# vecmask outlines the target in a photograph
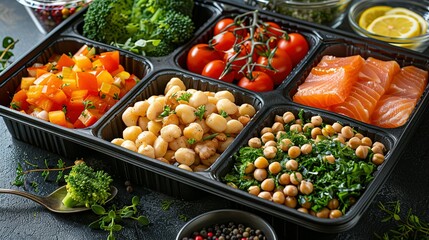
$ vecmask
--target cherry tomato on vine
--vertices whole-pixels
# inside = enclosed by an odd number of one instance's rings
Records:
[[[236,37],[235,36],[232,32],[226,31],[214,36],[211,40],[210,42],[213,47],[218,51],[226,51],[232,48],[234,45],[236,41]]]
[[[305,56],[308,52],[309,50],[309,46],[307,41],[304,36],[298,33],[288,33],[290,40],[280,39],[277,44],[278,49],[282,49],[286,51],[290,57],[294,66],[296,66]]]
[[[257,92],[261,92],[270,91],[274,89],[274,85],[272,80],[266,73],[259,71],[253,71],[251,75],[252,75],[251,79],[248,78],[250,77],[245,76],[241,78],[237,84],[239,86],[249,90]]]
[[[236,73],[231,70],[226,74],[222,77],[221,76],[226,67],[226,65],[224,61],[220,60],[214,60],[210,62],[203,68],[202,75],[205,76],[231,83],[233,82]]]
[[[278,85],[282,83],[282,82],[289,74],[293,68],[291,59],[285,51],[281,49],[277,49],[271,59],[265,56],[259,56],[259,57],[256,63],[258,64],[255,70],[263,72],[269,75],[273,81],[274,85]],[[276,70],[272,70],[268,68],[269,65]]]
[[[206,64],[213,60],[220,59],[222,59],[223,55],[224,54],[217,51],[213,48],[206,44],[200,43],[202,44],[197,44],[192,47],[188,53],[187,58],[187,69],[195,73],[201,74],[202,71]]]
[[[216,23],[216,24],[214,28],[214,35],[218,35],[220,33],[224,31],[227,31],[234,32],[234,29],[236,29],[240,26],[236,24],[234,24],[234,19],[230,18],[225,18],[220,20]],[[236,30],[235,33],[238,36],[246,37],[247,33],[246,29],[238,29],[240,30]]]
[[[238,71],[247,63],[247,57],[246,57],[248,54],[247,48],[243,46],[241,46],[241,48],[240,52],[237,52],[233,49],[232,48],[225,52],[224,57],[223,59],[225,63],[232,63],[232,65],[231,65],[233,70]]]

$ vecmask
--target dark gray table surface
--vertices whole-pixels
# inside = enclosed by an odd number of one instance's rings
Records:
[[[383,216],[377,206],[379,201],[384,203],[399,200],[404,211],[411,208],[423,220],[429,221],[429,157],[426,139],[429,135],[428,111],[414,134],[410,139],[396,167],[356,226],[350,230],[333,236],[324,237],[334,239],[374,239],[374,232],[381,233],[391,227],[388,223],[380,223]],[[211,210],[231,207],[235,206],[223,198],[204,192],[199,192],[194,200],[181,200],[138,186],[134,186],[134,191],[130,193],[126,192],[123,179],[116,179],[115,185],[120,189],[119,197],[112,202],[118,206],[130,203],[132,196],[137,195],[142,199],[139,208],[140,213],[148,217],[152,223],[148,226],[142,227],[131,222],[124,223],[124,229],[116,235],[118,239],[174,239],[181,227],[186,223],[180,216],[185,215],[188,219]],[[89,229],[88,224],[97,218],[91,211],[78,214],[64,215],[51,213],[32,201],[13,195],[0,194],[0,239],[106,239],[107,232]],[[16,176],[15,172],[19,162],[25,166],[24,160],[42,166],[46,158],[53,163],[62,157],[57,155],[13,139],[1,117],[0,122],[0,188],[18,188],[11,185]],[[14,52],[17,58],[39,43],[46,36],[38,31],[25,9],[15,1],[0,0],[0,38],[10,36],[19,40]],[[39,191],[35,192],[30,186],[27,191],[43,195],[59,186],[53,182],[44,182],[37,173],[28,177],[39,183]],[[168,210],[163,209],[162,204],[165,200],[172,203]],[[340,28],[349,30],[346,20]],[[97,155],[89,154],[88,159],[97,159]],[[322,237],[316,233],[315,237]],[[64,159],[69,162],[73,159]]]

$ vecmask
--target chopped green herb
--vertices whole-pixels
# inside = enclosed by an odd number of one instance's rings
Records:
[[[189,100],[192,95],[191,93],[187,92],[186,92],[182,94],[177,98],[175,99],[178,101],[184,101],[189,102]]]
[[[202,120],[206,111],[206,106],[204,105],[200,105],[196,110],[195,114],[194,112],[195,116],[196,116],[201,120]]]

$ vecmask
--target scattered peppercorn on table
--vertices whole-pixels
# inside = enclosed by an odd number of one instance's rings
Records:
[[[379,202],[386,203],[398,200],[401,202],[401,211],[405,212],[410,209],[419,216],[421,221],[429,221],[428,216],[424,214],[429,211],[429,179],[426,172],[429,167],[429,154],[423,140],[429,133],[429,122],[424,120],[429,117],[429,112],[422,116],[423,120],[417,128],[414,135],[409,137],[410,141],[406,145],[395,169],[380,190],[364,215],[353,229],[337,234],[322,234],[309,231],[293,226],[289,229],[283,229],[283,223],[271,223],[276,229],[278,236],[286,236],[291,239],[307,239],[313,235],[323,239],[369,239],[374,238],[374,233],[381,235],[393,226],[389,224],[381,222],[385,215],[378,207]],[[113,203],[119,207],[130,204],[133,196],[140,196],[139,214],[148,217],[151,223],[147,226],[140,226],[132,222],[123,222],[123,229],[115,234],[117,239],[174,239],[182,226],[190,219],[202,213],[217,209],[230,208],[241,208],[237,204],[209,193],[196,191],[195,199],[180,200],[126,181],[122,176],[113,176],[115,186],[120,190]],[[5,195],[0,195],[0,239],[107,239],[108,232],[92,229],[87,226],[98,217],[92,211],[69,215],[54,214],[44,209],[35,203],[17,196]],[[21,142],[13,138],[7,129],[3,119],[0,119],[0,132],[3,136],[0,140],[0,180],[0,188],[18,188],[11,184],[17,176],[16,170],[20,164],[28,168],[32,163],[43,167],[46,161],[53,163],[58,162],[60,158],[70,165],[75,159],[65,159],[60,156],[26,143]],[[15,1],[0,3],[0,37],[10,36],[20,40],[13,51],[17,60],[46,36],[39,33],[27,13],[24,7]],[[35,182],[31,185],[25,186],[27,191],[43,196],[59,186],[50,176],[46,182],[40,174],[28,175],[28,182]],[[91,151],[83,150],[80,154],[85,160],[94,165],[108,170],[113,166],[106,166],[102,159]],[[346,20],[339,28],[347,31],[351,31]],[[4,80],[0,74],[0,81]]]

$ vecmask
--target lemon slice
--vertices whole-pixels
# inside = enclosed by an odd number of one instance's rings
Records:
[[[386,15],[384,14],[392,9],[392,7],[386,6],[375,6],[367,9],[362,13],[359,19],[358,24],[361,28],[365,29],[377,18],[381,16]]]
[[[411,38],[417,36],[419,36],[421,32],[420,28],[420,24],[412,17],[405,15],[393,14],[395,15],[385,15],[377,18],[368,26],[367,31],[379,35],[394,38]]]
[[[394,14],[406,15],[414,18],[419,22],[421,30],[421,34],[425,34],[427,33],[428,23],[423,17],[416,13],[405,8],[397,7],[390,10],[385,13],[387,15],[396,15]]]

